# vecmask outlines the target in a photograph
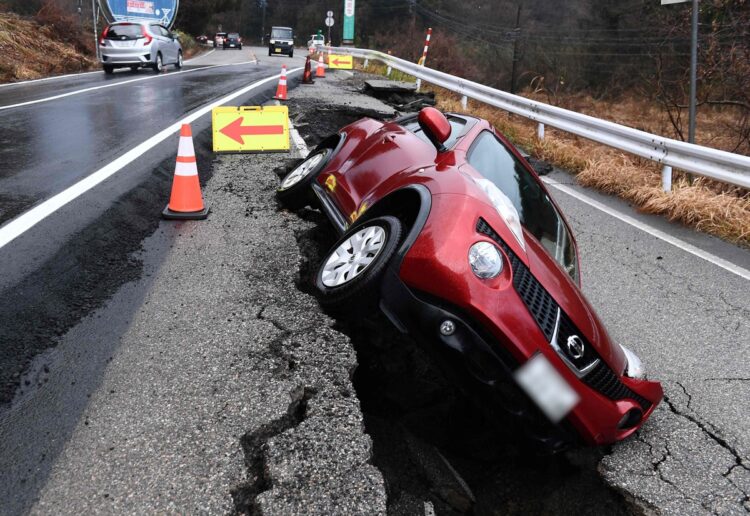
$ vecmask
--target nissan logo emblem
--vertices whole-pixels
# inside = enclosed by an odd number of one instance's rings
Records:
[[[567,347],[570,354],[574,359],[581,359],[584,355],[585,347],[583,342],[581,338],[577,335],[573,335],[567,338]]]

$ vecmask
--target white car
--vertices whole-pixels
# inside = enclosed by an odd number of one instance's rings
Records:
[[[134,71],[142,67],[150,67],[158,73],[162,71],[165,65],[174,64],[178,69],[183,67],[183,54],[181,45],[178,38],[165,27],[156,23],[146,22],[118,22],[110,25],[105,28],[99,40],[100,59],[105,73],[112,74],[115,68],[128,67]]]
[[[323,35],[313,34],[315,35],[311,35],[311,39],[307,43],[307,49],[317,49],[325,46],[325,39]]]

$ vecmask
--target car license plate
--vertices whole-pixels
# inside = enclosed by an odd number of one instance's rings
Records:
[[[517,370],[514,374],[516,380],[522,388],[552,422],[556,423],[563,419],[580,400],[577,393],[547,359],[541,354],[537,354]]]
[[[230,47],[235,47],[235,44],[230,44]]]
[[[276,48],[275,51],[276,53],[280,53],[281,51],[281,49],[280,48]]]

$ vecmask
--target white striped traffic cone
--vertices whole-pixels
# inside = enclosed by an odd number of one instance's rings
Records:
[[[282,69],[277,88],[276,95],[272,98],[279,100],[288,100],[287,91],[286,69],[286,65],[282,65]]]
[[[163,217],[167,219],[206,219],[209,209],[204,204],[201,192],[193,143],[191,128],[189,124],[183,124],[181,128],[175,171],[169,203],[162,213]]]

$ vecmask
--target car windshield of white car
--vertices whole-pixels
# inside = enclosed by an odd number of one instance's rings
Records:
[[[275,39],[290,40],[293,38],[291,29],[273,29],[271,35],[272,38]]]
[[[479,173],[494,184],[510,199],[517,211],[522,224],[544,247],[548,252],[566,271],[573,279],[577,279],[577,265],[576,252],[564,221],[553,203],[534,177],[514,154],[498,139],[490,131],[485,131],[477,137],[468,154],[468,163]]]
[[[112,25],[107,32],[106,39],[115,40],[134,40],[143,37],[143,32],[140,25],[126,24],[128,25]]]

